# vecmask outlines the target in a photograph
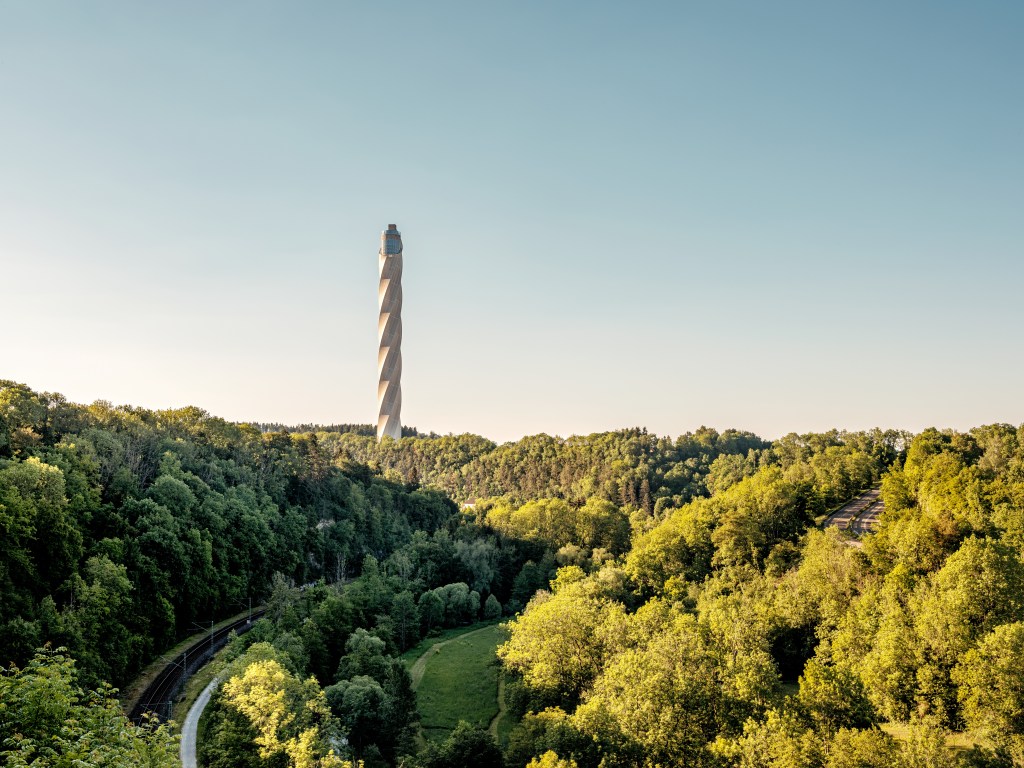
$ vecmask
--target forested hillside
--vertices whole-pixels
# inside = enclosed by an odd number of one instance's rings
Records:
[[[195,623],[218,619],[270,594],[274,573],[299,584],[325,579],[336,582],[359,570],[367,553],[384,558],[419,535],[427,538],[453,521],[457,507],[437,491],[411,488],[375,477],[363,467],[338,468],[315,435],[270,433],[226,422],[193,408],[158,412],[99,403],[82,407],[7,381],[0,383],[0,647],[3,664],[26,661],[45,642],[69,648],[85,685],[106,681],[120,686]]]
[[[816,530],[809,525],[822,504],[847,494],[851,478],[868,481],[884,468],[885,445],[857,442],[823,447],[782,440],[756,472],[711,496],[682,506],[635,539],[627,555],[594,571],[565,567],[512,624],[512,637],[499,653],[514,679],[509,700],[525,715],[509,749],[510,764],[601,766],[693,766],[749,768],[1021,766],[1024,756],[1024,430],[996,424],[966,434],[929,430],[918,436],[881,482],[886,507],[879,530],[857,547],[836,529]],[[950,731],[965,731],[957,751],[949,746]]]
[[[712,462],[720,455],[730,455],[740,464],[751,454],[769,445],[752,433],[729,430],[721,434],[712,429],[703,428],[674,440],[653,435],[640,428],[563,439],[541,434],[498,446],[476,435],[466,435],[377,441],[371,437],[350,432],[331,436],[327,441],[338,455],[377,468],[389,476],[436,486],[458,501],[499,495],[518,503],[538,498],[557,497],[578,504],[595,497],[621,505],[641,508],[648,512],[706,493],[705,480]]]
[[[231,614],[250,599],[269,602],[265,619],[229,647],[230,668],[205,720],[200,752],[207,766],[337,765],[350,758],[371,765],[599,768],[684,765],[702,768],[1003,768],[1024,763],[1024,431],[1001,424],[957,432],[792,434],[768,444],[750,433],[702,429],[672,441],[637,429],[564,439],[542,435],[499,446],[478,436],[411,436],[378,444],[364,431],[272,431],[226,422],[194,408],[158,412],[99,403],[85,407],[5,381],[0,386],[0,651],[8,671],[1,676],[0,744],[26,761],[45,743],[70,760],[81,737],[45,742],[63,712],[116,736],[118,766],[149,750],[154,766],[173,763],[167,731],[134,729],[113,711],[106,683],[121,684],[197,623]],[[510,639],[499,648],[509,712],[519,723],[500,749],[487,732],[464,725],[423,751],[416,743],[416,700],[398,654],[432,632],[504,615],[509,618]],[[860,541],[815,524],[829,509],[877,482],[886,504],[878,530]],[[47,708],[34,704],[45,689],[55,693]],[[45,643],[68,651],[35,653]]]
[[[363,558],[370,553],[418,590],[466,581],[485,598],[494,591],[521,606],[552,571],[554,558],[543,559],[549,542],[527,537],[519,546],[515,530],[459,525],[455,506],[437,488],[463,498],[487,492],[505,494],[503,503],[548,496],[582,502],[613,499],[603,510],[621,519],[620,501],[649,513],[664,500],[704,493],[703,481],[716,457],[725,451],[741,458],[766,444],[749,434],[706,431],[671,442],[634,430],[563,441],[542,436],[499,447],[479,437],[410,437],[378,447],[372,438],[355,432],[265,432],[253,426],[228,423],[195,408],[159,411],[97,403],[84,407],[12,382],[0,382],[0,641],[4,663],[26,661],[43,642],[69,647],[84,684],[124,683],[146,663],[197,623],[219,618],[269,594],[275,572],[299,584],[322,579],[335,583],[360,572]],[[621,552],[626,536],[620,520],[617,544],[606,549]],[[367,463],[390,479],[376,476]]]

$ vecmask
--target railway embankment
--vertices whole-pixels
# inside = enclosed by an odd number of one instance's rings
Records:
[[[214,625],[208,631],[192,636],[178,645],[145,670],[122,696],[122,707],[133,721],[140,722],[147,713],[151,713],[163,721],[170,719],[175,700],[190,677],[211,659],[216,652],[224,647],[232,633],[241,634],[248,630],[264,613],[265,609],[259,608]]]

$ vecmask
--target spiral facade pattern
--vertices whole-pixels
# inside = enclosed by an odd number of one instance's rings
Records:
[[[390,224],[381,236],[381,247],[379,253],[379,311],[378,334],[379,343],[378,364],[378,409],[377,436],[379,441],[386,435],[398,440],[401,436],[401,381],[402,364],[401,351],[402,329],[401,315],[402,301],[402,239],[396,225]]]

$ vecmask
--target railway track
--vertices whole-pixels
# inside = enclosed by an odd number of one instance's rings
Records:
[[[252,611],[251,619],[244,618],[214,630],[168,661],[163,670],[143,692],[129,716],[136,723],[141,722],[147,713],[152,713],[163,722],[170,718],[175,698],[189,678],[226,644],[230,633],[243,634],[265,613],[265,608]]]

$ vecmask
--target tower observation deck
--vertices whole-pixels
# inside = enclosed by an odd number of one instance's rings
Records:
[[[401,437],[401,380],[402,364],[401,351],[402,329],[401,313],[402,303],[402,240],[396,224],[389,224],[387,230],[382,232],[379,256],[379,310],[378,333],[379,344],[378,361],[378,408],[377,437],[379,441],[386,435],[396,440]]]

